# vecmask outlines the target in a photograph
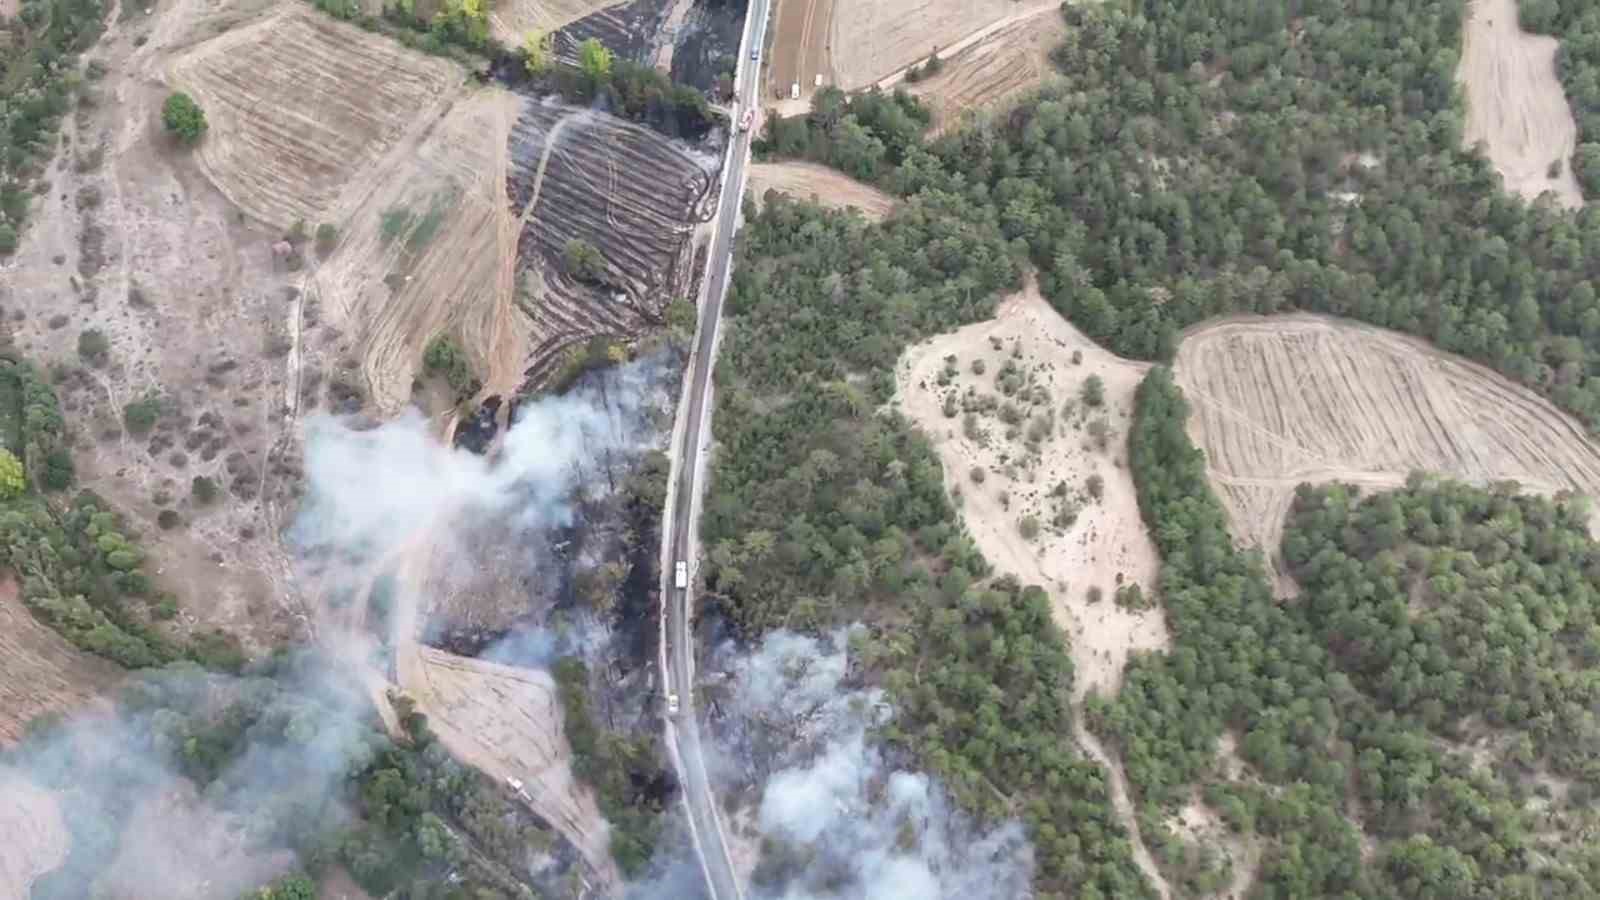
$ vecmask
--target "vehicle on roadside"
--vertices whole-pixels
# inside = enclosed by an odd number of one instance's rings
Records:
[[[669,693],[667,696],[667,712],[669,716],[675,716],[679,713],[680,709],[679,699],[677,693]]]

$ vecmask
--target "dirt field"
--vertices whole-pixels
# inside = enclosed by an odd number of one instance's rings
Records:
[[[997,570],[1043,586],[1050,593],[1056,620],[1069,635],[1076,673],[1073,696],[1080,701],[1091,690],[1114,695],[1130,653],[1165,649],[1170,641],[1160,604],[1141,612],[1124,609],[1112,600],[1117,584],[1139,584],[1147,593],[1155,590],[1160,561],[1141,520],[1125,447],[1133,394],[1147,367],[1118,357],[1096,346],[1051,308],[1032,286],[1004,302],[994,318],[913,346],[897,365],[898,404],[935,440],[950,491],[959,494],[963,517],[980,549]],[[974,420],[982,436],[969,438],[966,415],[946,416],[945,399],[1004,394],[995,388],[1009,362],[1032,391],[1042,388],[1049,398],[1031,405],[1029,421],[1017,426],[1014,439],[1000,418],[980,413]],[[1121,769],[1087,729],[1078,728],[1077,741],[1111,773],[1112,798],[1134,839],[1140,865],[1165,897],[1169,892],[1139,838]],[[1104,380],[1104,404],[1091,410],[1079,400],[1080,385],[1093,374]],[[1086,422],[1102,419],[1109,427],[1105,450],[1094,446]],[[1037,541],[1023,538],[1020,522],[1031,515],[1043,523]],[[1036,447],[1029,448],[1027,430],[1035,421],[1049,425]],[[1091,474],[1103,479],[1103,496],[1094,500],[1085,487]],[[1066,508],[1077,510],[1072,524],[1057,526],[1052,520]],[[1104,597],[1091,603],[1089,589],[1100,588]],[[1052,495],[1057,484],[1065,485],[1064,497]],[[984,373],[974,374],[974,362],[982,360]],[[975,470],[983,473],[981,485],[972,477]]]
[[[945,66],[937,76],[904,87],[927,104],[934,115],[932,132],[936,134],[959,124],[967,112],[1000,105],[1023,92],[1040,85],[1053,70],[1049,58],[1050,52],[1060,44],[1066,32],[1066,24],[1057,7],[1052,6],[1010,23],[951,55],[941,54]]]
[[[69,713],[84,706],[120,677],[122,671],[112,664],[80,652],[49,628],[37,622],[18,599],[16,583],[8,577],[0,581],[0,748],[13,744],[21,737],[28,721],[41,714],[51,712]]]
[[[28,900],[32,883],[39,877],[55,869],[67,858],[70,838],[58,804],[50,793],[40,789],[13,771],[0,767],[0,832],[0,900]]]
[[[839,6],[832,17],[828,44],[838,86],[848,91],[864,87],[896,71],[926,58],[938,47],[948,47],[968,35],[1019,12],[1017,0],[888,0],[874,3],[847,3]],[[780,41],[786,33],[779,31]]]
[[[1488,156],[1504,179],[1506,189],[1532,200],[1547,190],[1553,191],[1560,206],[1581,207],[1583,198],[1570,166],[1578,129],[1558,76],[1556,63],[1559,41],[1555,36],[1530,35],[1519,30],[1516,0],[1472,0],[1458,78],[1464,84],[1468,111],[1464,140],[1469,147],[1483,141]],[[1560,163],[1560,175],[1551,179],[1548,169],[1554,163]]]
[[[377,161],[407,128],[424,128],[428,120],[421,114],[464,74],[450,62],[408,51],[390,39],[339,22],[296,4],[271,17],[205,42],[172,65],[171,82],[189,91],[206,111],[210,129],[198,152],[201,168],[237,206],[251,216],[282,230],[300,220],[312,225],[325,221],[342,189],[361,171]]]
[[[492,5],[489,18],[493,37],[511,47],[519,47],[526,36],[531,31],[552,32],[598,11],[625,4],[629,0],[510,0]]]
[[[747,195],[760,205],[767,190],[775,190],[800,200],[812,200],[823,206],[836,209],[856,208],[870,221],[880,221],[892,212],[896,202],[892,197],[878,189],[851,178],[830,167],[804,162],[758,163],[751,165],[748,176]]]
[[[768,74],[769,93],[780,99],[789,97],[792,84],[799,83],[802,97],[809,96],[814,89],[816,77],[820,75],[824,85],[836,84],[839,80],[834,65],[831,30],[836,10],[836,0],[779,0],[771,22],[771,59]]]
[[[1284,518],[1297,483],[1343,481],[1379,489],[1399,486],[1413,469],[1433,471],[1479,483],[1513,478],[1529,490],[1548,493],[1567,488],[1600,498],[1600,453],[1578,423],[1535,394],[1486,369],[1391,332],[1319,317],[1297,315],[1229,320],[1197,328],[1183,339],[1174,372],[1194,410],[1188,427],[1196,443],[1206,452],[1213,484],[1229,510],[1236,540],[1276,555]]]

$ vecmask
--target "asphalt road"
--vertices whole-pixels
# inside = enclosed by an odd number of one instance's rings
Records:
[[[686,422],[676,454],[678,476],[673,486],[673,514],[668,537],[671,562],[688,561],[693,566],[692,558],[695,499],[701,487],[697,482],[703,428],[710,416],[709,395],[713,357],[745,179],[745,165],[751,132],[736,132],[728,163],[729,171],[719,203],[703,300],[700,308]],[[667,605],[666,640],[667,690],[679,697],[679,713],[666,719],[666,737],[676,748],[675,758],[695,846],[712,900],[742,900],[743,894],[735,875],[704,763],[694,703],[694,645],[692,629],[693,578],[689,589],[674,589]],[[747,15],[755,24],[740,51],[739,94],[735,120],[758,103],[759,61],[749,59],[750,47],[761,48],[771,0],[752,0]]]

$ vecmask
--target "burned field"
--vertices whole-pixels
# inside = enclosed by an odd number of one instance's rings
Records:
[[[519,304],[532,321],[532,346],[526,373],[530,386],[544,381],[562,349],[596,336],[631,337],[662,321],[664,308],[674,298],[690,296],[696,275],[693,235],[714,211],[717,159],[709,154],[700,155],[646,128],[584,109],[526,100],[510,136],[508,190],[518,224],[517,256]],[[576,266],[578,246],[592,247],[598,254]]]

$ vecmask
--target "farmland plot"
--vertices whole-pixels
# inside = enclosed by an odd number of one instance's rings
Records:
[[[1205,451],[1214,487],[1229,510],[1237,540],[1275,554],[1286,513],[1297,483],[1341,481],[1379,489],[1397,487],[1415,470],[1437,472],[1478,483],[1512,479],[1541,494],[1570,490],[1600,497],[1600,453],[1577,422],[1534,393],[1489,370],[1394,333],[1320,317],[1297,315],[1226,321],[1198,328],[1180,344],[1174,372],[1193,409],[1188,427],[1196,444]]]
[[[77,650],[52,630],[35,620],[19,599],[16,583],[9,578],[0,583],[0,748],[20,740],[30,719],[46,713],[73,710],[90,701],[102,690],[114,683],[121,671],[118,667]]]
[[[251,216],[281,229],[299,221],[316,223],[332,208],[341,189],[359,172],[376,162],[408,128],[423,125],[422,115],[462,73],[454,64],[410,51],[389,39],[293,6],[288,11],[204,43],[174,64],[170,75],[175,84],[191,92],[206,111],[211,127],[199,150],[200,166],[230,200]]]
[[[825,207],[837,209],[857,209],[869,221],[881,221],[893,210],[895,203],[893,198],[879,189],[852,178],[830,167],[802,161],[755,163],[749,167],[748,196],[760,207],[768,190],[774,190],[801,201],[813,201]]]
[[[926,58],[936,47],[948,47],[966,36],[1000,20],[1017,10],[1016,0],[894,0],[890,2],[843,3],[833,11],[830,37],[831,61],[842,90],[860,89],[898,70]]]
[[[634,335],[661,319],[663,309],[672,298],[686,296],[696,273],[693,264],[693,232],[713,212],[716,159],[699,156],[655,132],[607,115],[560,105],[525,101],[511,136],[508,188],[513,209],[518,211],[518,301],[531,320],[534,348],[528,362],[528,379],[535,383],[548,374],[558,352],[594,335]],[[581,280],[568,271],[562,259],[571,240],[580,240],[598,249],[604,268],[598,279]]]
[[[1052,71],[1049,54],[1061,42],[1066,30],[1065,21],[1057,9],[1051,8],[1039,14],[1013,22],[943,60],[943,70],[937,75],[914,84],[902,84],[910,93],[924,101],[933,113],[933,132],[938,133],[959,125],[964,113],[998,105],[1040,84]]]

